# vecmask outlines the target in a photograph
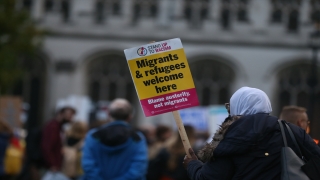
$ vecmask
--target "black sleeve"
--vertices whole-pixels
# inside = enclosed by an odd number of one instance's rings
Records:
[[[294,133],[298,143],[299,143],[301,150],[305,157],[306,155],[308,160],[309,159],[308,154],[311,153],[311,154],[319,157],[320,159],[320,149],[318,145],[316,145],[316,144],[312,138],[307,134],[306,133],[303,129],[297,126],[290,124],[289,125],[291,129],[292,129]]]
[[[170,156],[169,152],[165,149],[162,149],[155,158],[149,161],[147,173],[146,178],[148,180],[159,180],[166,170],[168,160]]]
[[[232,179],[234,172],[234,166],[232,160],[229,158],[218,158],[213,161],[211,161],[204,163],[198,160],[191,161],[188,165],[187,171],[189,176],[191,180],[227,180]]]

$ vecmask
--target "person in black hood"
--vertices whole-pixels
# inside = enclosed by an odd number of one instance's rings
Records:
[[[200,161],[195,155],[192,149],[189,149],[192,158],[185,156],[183,164],[187,169],[189,177],[193,180],[255,180],[281,180],[281,149],[283,146],[283,142],[280,129],[278,122],[278,118],[268,115],[272,112],[271,104],[267,95],[262,91],[255,88],[243,87],[236,91],[230,99],[230,117],[225,120],[215,134],[211,142],[206,145],[198,154]],[[302,129],[294,125],[289,124],[296,137],[296,139],[314,155],[320,157],[320,148],[314,142],[310,136]],[[288,141],[288,145],[297,153],[297,149],[292,142]]]
[[[109,114],[113,121],[113,122],[92,130],[87,134],[83,151],[82,164],[84,172],[84,180],[102,180],[106,179],[119,180],[141,180],[145,179],[148,159],[147,154],[147,143],[142,133],[134,131],[132,127],[128,123],[132,117],[132,108],[129,102],[124,99],[115,99],[110,105],[109,110]]]

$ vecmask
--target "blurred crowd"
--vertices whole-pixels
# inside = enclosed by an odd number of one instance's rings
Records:
[[[129,139],[131,133],[124,130],[115,128],[120,121],[130,128],[131,111],[124,115],[118,114],[112,115],[112,103],[110,113],[110,119],[107,121],[89,124],[78,121],[73,121],[76,110],[70,106],[63,107],[57,111],[55,116],[40,128],[37,128],[30,132],[24,137],[23,133],[15,132],[4,120],[0,120],[0,179],[7,180],[17,179],[20,180],[37,180],[42,179],[46,180],[57,179],[71,179],[75,180],[88,179],[93,179],[84,176],[86,168],[90,169],[88,160],[93,157],[88,157],[90,152],[85,148],[91,143],[86,136],[99,134],[100,137],[94,137],[108,146],[117,148],[118,145],[124,144],[128,139],[127,134],[129,133]],[[144,173],[147,180],[153,180],[188,179],[186,170],[182,166],[182,162],[185,155],[185,151],[177,129],[166,125],[154,125],[150,124],[135,128],[131,128],[133,132],[137,132],[142,136],[143,142],[139,146],[128,153],[131,157],[134,153],[135,149],[140,148],[145,144],[146,150],[140,152],[143,157],[144,163],[147,167]],[[199,132],[189,125],[184,126],[193,149],[200,149],[209,137],[209,132]],[[126,100],[118,99],[113,102],[123,101],[129,105]],[[114,139],[106,139],[105,141],[102,137],[114,137]],[[111,124],[111,132],[106,131]],[[98,131],[98,133],[92,133],[92,131]],[[101,159],[105,155],[99,155]],[[99,129],[105,131],[100,133]],[[92,147],[98,149],[102,147]],[[84,151],[89,152],[84,155]],[[114,161],[123,161],[117,159]],[[95,163],[94,168],[97,168]]]
[[[176,128],[160,124],[156,125],[150,124],[135,128],[130,125],[132,117],[132,108],[130,103],[124,99],[116,99],[110,104],[109,111],[110,120],[101,123],[92,125],[77,121],[73,121],[74,116],[77,112],[74,108],[65,106],[58,110],[55,116],[42,127],[27,133],[25,138],[21,133],[12,129],[4,120],[0,120],[0,180],[10,180],[14,179],[23,180],[74,180],[97,179],[128,179],[127,176],[136,179],[159,180],[185,180],[189,179],[187,172],[182,163],[186,153],[178,132]],[[293,106],[285,106],[279,118],[285,119],[307,131],[309,123],[305,108]],[[185,129],[192,147],[195,152],[203,148],[210,137],[209,133],[205,132],[200,132],[190,125],[185,125]],[[226,103],[226,110],[230,108]],[[314,140],[317,144],[319,140]]]

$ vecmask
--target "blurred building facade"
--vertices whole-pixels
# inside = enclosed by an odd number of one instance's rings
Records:
[[[34,91],[35,101],[44,111],[39,117],[47,118],[58,99],[72,94],[87,95],[95,102],[102,100],[111,100],[117,97],[125,97],[136,105],[138,124],[148,121],[143,115],[135,91],[123,51],[124,49],[145,44],[149,42],[169,39],[177,37],[181,38],[187,55],[198,93],[201,105],[222,104],[229,101],[230,96],[238,88],[242,86],[250,86],[259,88],[265,91],[271,99],[274,111],[273,115],[278,115],[283,105],[297,105],[309,108],[309,94],[311,87],[308,82],[310,74],[312,53],[308,47],[309,35],[313,30],[313,20],[320,10],[320,1],[314,0],[185,0],[21,0],[19,6],[29,9],[34,19],[40,26],[50,31],[44,42],[43,50],[39,55],[39,63],[31,68],[32,78],[26,79],[21,94],[29,94],[24,91]],[[320,128],[320,119],[312,119],[312,132],[320,139],[320,132],[315,133],[316,127]],[[316,108],[320,109],[320,90],[317,84]],[[154,119],[166,119],[168,115],[152,117]],[[315,117],[320,118],[320,111],[315,111]],[[25,97],[28,101],[33,98]]]

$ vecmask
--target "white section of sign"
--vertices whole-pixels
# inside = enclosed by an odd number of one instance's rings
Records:
[[[180,38],[173,38],[175,39],[171,39],[153,43],[147,44],[141,46],[135,47],[129,49],[125,49],[124,52],[127,60],[128,60],[145,57],[156,54],[166,52],[183,48]]]
[[[223,122],[228,116],[228,113],[225,107],[226,106],[220,105],[216,105],[214,106],[210,106],[208,109],[209,120],[208,122],[209,128],[209,132],[211,136],[208,140],[208,142],[211,142],[212,138],[214,134],[219,128],[220,126]]]
[[[180,115],[184,125],[189,125],[193,126],[196,130],[203,131],[207,131],[208,129],[208,117],[207,108],[205,107],[195,107],[191,108],[185,109],[180,110]]]

